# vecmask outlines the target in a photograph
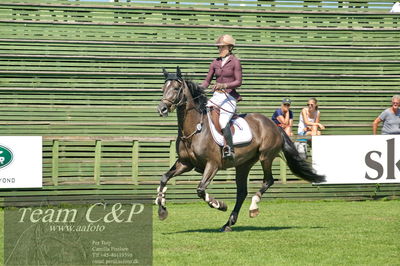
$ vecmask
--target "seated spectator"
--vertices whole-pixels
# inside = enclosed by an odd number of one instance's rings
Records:
[[[288,98],[284,98],[282,102],[281,107],[279,108],[274,112],[272,116],[272,120],[277,124],[275,125],[282,127],[288,136],[293,136],[292,130],[293,122],[293,113],[290,109],[291,104],[291,100]]]
[[[394,95],[392,98],[392,106],[383,111],[378,117],[374,120],[372,128],[373,128],[373,134],[375,135],[377,134],[377,130],[379,123],[383,121],[382,134],[400,134],[400,95]]]
[[[298,128],[298,135],[302,136],[311,135],[309,136],[314,136],[321,135],[321,131],[319,130],[324,130],[325,128],[320,122],[320,112],[318,109],[318,103],[316,98],[310,98],[308,101],[307,107],[303,108],[300,114],[300,116]]]

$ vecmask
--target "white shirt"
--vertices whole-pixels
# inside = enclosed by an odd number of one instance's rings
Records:
[[[400,12],[400,2],[396,2],[393,6],[391,10],[389,11],[393,13],[396,12]]]
[[[303,118],[302,112],[301,111],[300,116],[298,127],[298,134],[302,133],[307,126],[304,121]],[[319,111],[316,111],[315,114],[314,118],[312,118],[308,116],[307,115],[308,122],[310,122],[315,123],[315,119],[316,119],[319,113]]]
[[[228,60],[230,56],[225,56],[227,57],[222,58],[222,62],[221,65],[223,67],[226,63]]]

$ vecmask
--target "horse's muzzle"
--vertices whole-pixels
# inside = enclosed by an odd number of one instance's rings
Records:
[[[164,102],[160,102],[160,103],[157,108],[157,110],[160,116],[165,117],[169,116],[168,115],[168,107]]]

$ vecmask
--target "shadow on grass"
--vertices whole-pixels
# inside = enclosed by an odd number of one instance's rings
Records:
[[[258,231],[276,231],[294,229],[321,229],[324,227],[306,227],[294,226],[278,227],[272,226],[268,227],[260,226],[234,226],[233,228],[232,226],[233,232]],[[172,234],[187,233],[214,233],[219,232],[219,228],[217,229],[203,228],[205,229],[197,229],[181,231],[174,232],[168,233],[162,233],[166,235]]]

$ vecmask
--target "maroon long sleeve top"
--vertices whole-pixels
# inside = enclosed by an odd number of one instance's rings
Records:
[[[206,88],[209,86],[215,74],[216,82],[221,83],[227,84],[225,91],[235,98],[237,101],[241,101],[241,96],[236,90],[236,88],[240,87],[242,83],[242,69],[241,65],[240,60],[233,55],[230,55],[227,62],[222,67],[222,58],[218,58],[213,61],[210,65],[209,71],[205,80],[203,81],[202,86]]]

